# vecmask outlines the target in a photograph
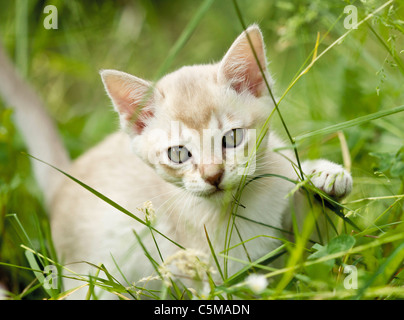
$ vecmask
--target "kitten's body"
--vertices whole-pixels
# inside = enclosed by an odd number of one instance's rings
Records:
[[[205,227],[218,253],[224,249],[224,239],[228,216],[223,213],[223,206],[219,199],[206,199],[195,196],[164,181],[148,166],[130,151],[130,141],[126,134],[117,133],[109,137],[103,142],[76,161],[69,172],[76,177],[143,219],[142,213],[138,209],[146,201],[151,200],[155,208],[158,221],[155,228],[186,248],[198,249],[210,255],[204,228]],[[156,259],[158,257],[155,246],[148,232],[142,232],[146,227],[99,199],[72,181],[66,180],[60,189],[52,205],[52,230],[56,247],[60,256],[65,263],[71,262],[88,261],[96,264],[104,263],[110,271],[115,269],[111,254],[131,282],[153,274],[153,268],[136,241],[133,231],[145,235],[143,242]],[[276,228],[284,228],[282,219],[287,210],[289,199],[284,197],[294,185],[276,178],[268,178],[260,180],[259,185],[247,187],[240,201],[245,208],[239,208],[238,213],[252,220],[265,223]],[[243,241],[261,234],[279,238],[280,234],[266,227],[238,218],[236,222]],[[246,244],[251,259],[256,259],[278,247],[280,242],[269,238],[261,238]],[[276,166],[272,165],[266,173],[274,172],[296,179],[287,160],[274,153]],[[162,254],[166,258],[181,249],[156,234]],[[232,256],[248,261],[241,245],[228,253]],[[86,274],[90,268],[86,263],[80,263],[68,267],[81,273]],[[243,265],[234,264],[230,261],[230,275]],[[233,245],[240,242],[239,238],[233,233]],[[79,286],[78,282],[69,282],[68,287]],[[119,160],[120,166],[114,165]],[[120,181],[112,184],[111,181]]]
[[[67,169],[69,173],[144,220],[139,208],[147,201],[152,201],[156,214],[155,228],[183,247],[197,249],[211,257],[204,227],[212,240],[216,254],[223,251],[229,219],[229,195],[235,194],[245,163],[231,162],[232,157],[241,159],[247,146],[254,146],[255,140],[273,108],[273,104],[266,87],[265,78],[272,84],[266,65],[265,51],[259,27],[252,26],[236,40],[221,62],[216,64],[185,67],[164,77],[153,86],[148,82],[122,72],[108,70],[101,73],[106,88],[119,114],[122,126],[129,135],[121,133],[114,134],[78,159]],[[141,236],[148,250],[157,261],[159,256],[148,228],[122,213],[66,177],[49,199],[53,238],[61,261],[66,264],[78,262],[67,267],[81,274],[95,273],[95,269],[83,261],[98,264],[103,263],[111,272],[118,265],[129,281],[134,282],[153,273],[154,269],[136,240],[133,230]],[[295,184],[279,177],[267,177],[252,182],[243,190],[237,213],[249,219],[236,218],[237,231],[232,232],[230,247],[248,239],[254,239],[226,253],[239,260],[258,259],[282,243],[274,238],[281,236],[275,229],[290,229],[290,204],[297,210],[301,209],[299,191],[292,198],[287,196]],[[273,151],[283,146],[282,141],[270,130],[263,140],[257,154],[255,171],[248,177],[271,173],[294,180],[299,180],[292,164],[295,160],[292,151],[278,152]],[[323,160],[302,163],[305,174],[317,173],[312,179],[313,184],[332,195],[343,196],[350,191],[352,182],[349,174],[340,166]],[[162,236],[156,235],[161,253],[165,259],[180,249]],[[184,161],[176,162],[170,156],[170,148],[180,146],[186,150]],[[231,131],[235,142],[236,129],[242,132],[240,143],[230,148],[224,140]],[[244,265],[229,259],[229,275]],[[247,39],[247,33],[256,51],[262,70],[258,66]],[[205,138],[221,142],[218,150],[216,145],[205,147]],[[77,281],[66,279],[66,290],[81,284]],[[83,297],[87,290],[78,290],[75,297]],[[120,272],[114,270],[114,275],[120,279]],[[42,154],[34,152],[40,159]],[[257,129],[255,137],[252,132]]]

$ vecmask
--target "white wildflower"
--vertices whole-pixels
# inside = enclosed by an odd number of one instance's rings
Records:
[[[198,294],[196,290],[194,288],[188,287],[187,290],[190,291],[193,297],[196,297]]]
[[[155,212],[155,210],[151,201],[145,201],[142,208],[136,208],[140,211],[143,212],[143,213],[145,217],[146,223],[153,223],[156,217]]]
[[[169,269],[164,262],[163,264],[158,267],[158,270],[164,283],[166,287],[170,287],[171,285],[171,280],[173,276],[173,275]]]
[[[258,294],[260,293],[267,288],[268,282],[268,281],[264,275],[252,274],[250,274],[246,279],[247,286],[255,293]]]
[[[148,283],[149,281],[158,280],[161,278],[158,276],[147,276],[149,277],[144,277],[138,280],[138,283]]]
[[[165,280],[170,279],[175,275],[189,277],[195,279],[202,280],[207,272],[213,272],[212,268],[209,267],[208,256],[203,252],[197,250],[191,249],[187,249],[185,250],[181,250],[166,259],[163,264],[159,268],[159,272]]]
[[[138,280],[137,283],[135,282],[132,283],[132,286],[125,288],[129,291],[134,292],[136,298],[140,299],[141,295],[142,295],[144,290],[149,282],[155,280],[159,280],[160,278],[159,276],[153,275],[149,275],[151,276],[144,277]]]
[[[345,215],[346,219],[347,218],[351,217],[354,218],[358,216],[360,216],[360,211],[362,210],[360,207],[359,209],[353,210],[348,211]]]
[[[210,284],[204,283],[204,285],[200,293],[200,298],[201,300],[205,300],[209,299],[211,293],[211,289],[209,285]]]

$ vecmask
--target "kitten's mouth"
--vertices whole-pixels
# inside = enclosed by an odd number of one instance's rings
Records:
[[[219,196],[224,194],[226,190],[225,190],[221,188],[217,187],[218,188],[205,192],[201,192],[197,194],[198,196],[206,198],[210,197]]]
[[[215,189],[217,190],[212,190],[214,191],[209,194],[211,195],[218,194],[221,193],[222,193],[226,190],[219,188]]]

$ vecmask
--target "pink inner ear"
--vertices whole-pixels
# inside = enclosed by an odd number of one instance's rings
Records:
[[[142,132],[146,125],[146,120],[154,115],[153,113],[149,106],[150,106],[154,95],[150,92],[151,88],[151,84],[143,80],[125,73],[112,71],[110,74],[105,75],[104,80],[107,90],[121,119],[121,124],[128,129],[131,129],[138,134]]]
[[[145,110],[142,110],[139,115],[137,119],[134,121],[133,126],[133,130],[138,134],[140,134],[146,126],[146,123],[147,119],[152,118],[154,114],[150,109],[146,109],[145,107]],[[128,119],[128,121],[131,121],[131,119]]]
[[[233,87],[237,92],[241,92],[244,90],[248,90],[252,94],[257,97],[261,95],[264,84],[264,79],[256,60],[253,55],[249,60],[245,62],[247,66],[242,77],[242,82],[237,82]],[[264,68],[266,66],[261,66]]]
[[[244,62],[246,66],[245,70],[239,71],[234,74],[231,72],[227,72],[227,78],[230,80],[232,88],[239,93],[241,93],[246,90],[247,90],[252,94],[257,97],[261,96],[262,91],[264,87],[264,79],[255,59],[252,61]]]

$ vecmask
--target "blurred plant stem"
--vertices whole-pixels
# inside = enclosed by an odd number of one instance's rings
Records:
[[[15,52],[15,58],[16,64],[22,76],[26,77],[28,73],[28,11],[29,13],[28,5],[28,1],[22,0],[16,0],[15,4],[16,8],[15,15],[16,22],[15,27],[15,35],[16,39]]]

